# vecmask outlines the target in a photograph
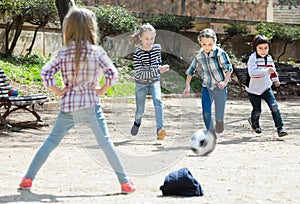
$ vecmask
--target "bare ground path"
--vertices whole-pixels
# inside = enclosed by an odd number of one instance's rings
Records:
[[[225,132],[219,135],[218,143],[214,152],[206,157],[196,157],[188,148],[190,135],[195,131],[195,126],[202,129],[203,125],[200,114],[200,99],[192,98],[173,99],[165,98],[164,103],[167,137],[164,141],[157,141],[155,137],[155,127],[152,101],[149,100],[143,125],[138,136],[134,137],[129,135],[130,128],[134,111],[134,105],[131,100],[121,100],[104,102],[103,106],[113,140],[122,158],[124,165],[137,185],[137,191],[130,195],[121,195],[118,182],[114,174],[106,168],[105,161],[101,161],[101,153],[86,140],[88,134],[82,129],[73,129],[65,138],[60,145],[51,155],[37,176],[31,191],[18,192],[17,187],[33,156],[47,135],[52,126],[57,113],[57,107],[46,107],[40,114],[50,126],[40,126],[35,124],[30,128],[23,129],[19,132],[9,132],[5,130],[0,130],[0,203],[131,203],[228,203],[232,204],[259,203],[300,203],[300,112],[299,99],[288,101],[278,101],[287,128],[290,134],[283,138],[278,138],[269,109],[264,105],[261,121],[263,133],[258,135],[251,131],[247,122],[251,107],[247,100],[227,100]],[[162,197],[159,188],[167,174],[183,167],[188,167],[194,176],[201,184],[205,192],[205,196],[188,198],[176,197]],[[13,117],[22,119],[29,116],[23,113]]]

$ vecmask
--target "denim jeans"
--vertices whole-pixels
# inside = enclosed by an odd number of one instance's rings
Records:
[[[214,126],[212,118],[212,104],[214,101],[215,107],[215,120],[219,122],[223,122],[224,121],[225,109],[227,94],[227,88],[221,89],[217,87],[212,90],[205,87],[203,87],[202,90],[202,114],[206,129],[212,131],[214,130]]]
[[[251,103],[253,108],[251,114],[251,119],[252,123],[259,123],[259,119],[262,111],[261,105],[261,101],[262,99],[266,101],[267,104],[271,111],[274,123],[275,123],[275,127],[281,127],[284,125],[283,122],[280,111],[278,107],[278,105],[272,90],[271,88],[267,90],[260,95],[256,95],[254,94],[248,93],[248,97]]]
[[[79,110],[71,112],[64,112],[60,111],[57,118],[52,130],[48,137],[38,151],[33,159],[25,176],[25,178],[30,178],[34,179],[37,173],[42,166],[46,161],[51,152],[57,147],[63,138],[71,128],[78,123],[86,123],[92,130],[94,134],[99,145],[105,154],[110,164],[114,170],[117,176],[120,183],[129,181],[124,172],[123,167],[117,154],[114,149],[114,145],[110,138],[106,121],[104,115],[100,106],[95,106],[93,107]]]
[[[140,84],[136,83],[136,90],[135,88],[136,94],[136,107],[135,118],[135,122],[139,124],[142,122],[142,118],[144,114],[145,108],[146,97],[147,93],[150,93],[152,97],[153,102],[155,111],[156,125],[158,131],[164,127],[164,123],[163,106],[161,96],[161,90],[160,81],[157,81],[152,84],[148,85],[144,84]]]

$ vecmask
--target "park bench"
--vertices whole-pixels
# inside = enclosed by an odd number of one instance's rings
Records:
[[[276,68],[277,71],[279,76],[279,80],[281,84],[280,87],[271,87],[278,93],[276,94],[284,95],[284,93],[286,93],[290,95],[296,95],[300,96],[299,86],[300,82],[300,68],[298,67],[280,67]],[[245,92],[245,87],[247,76],[247,68],[235,68],[234,67],[233,72],[236,76],[238,80],[239,90],[240,88],[239,96],[243,93]]]
[[[37,121],[41,121],[41,119],[40,115],[36,112],[35,107],[36,104],[41,105],[45,104],[44,103],[49,101],[48,97],[46,95],[42,94],[37,94],[25,96],[9,96],[9,91],[11,88],[10,83],[9,85],[9,80],[2,69],[0,69],[0,124],[4,125],[5,128],[11,127],[8,122],[7,118],[11,113],[21,109],[28,111],[36,117]]]

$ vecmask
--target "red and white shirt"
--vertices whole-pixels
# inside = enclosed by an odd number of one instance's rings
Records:
[[[263,58],[259,56],[255,51],[254,53],[252,53],[249,59],[247,64],[249,76],[250,76],[250,82],[248,87],[246,87],[246,91],[253,94],[260,95],[272,86],[273,82],[279,81],[278,75],[277,72],[270,74],[269,71],[270,67],[275,67],[272,57],[269,55]]]

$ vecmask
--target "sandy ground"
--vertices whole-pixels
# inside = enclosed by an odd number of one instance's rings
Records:
[[[278,101],[289,135],[283,138],[278,138],[268,107],[264,105],[261,120],[263,133],[259,135],[252,132],[247,121],[251,108],[249,103],[246,99],[234,100],[227,100],[225,132],[220,134],[215,151],[206,157],[199,157],[189,150],[189,139],[192,133],[199,129],[204,128],[200,113],[201,106],[200,99],[192,98],[165,98],[164,103],[166,128],[168,135],[164,141],[157,141],[155,135],[155,125],[152,101],[149,100],[141,129],[139,135],[135,137],[129,135],[135,107],[132,99],[104,101],[103,106],[108,123],[111,136],[123,162],[127,172],[136,184],[138,191],[129,195],[120,194],[120,187],[114,174],[109,168],[101,152],[84,126],[80,126],[70,131],[59,146],[51,155],[36,177],[31,191],[17,191],[18,185],[34,155],[46,137],[54,122],[58,110],[57,106],[46,106],[39,112],[44,120],[44,124],[26,123],[31,128],[25,128],[18,132],[0,130],[0,158],[1,162],[0,175],[0,203],[131,203],[215,203],[245,204],[262,203],[300,203],[300,137],[300,111],[299,100],[282,100]],[[164,197],[159,189],[167,174],[186,166],[203,187],[205,195],[201,197]],[[28,119],[29,114],[25,113],[10,116],[10,120],[16,119],[21,120]],[[23,123],[15,123],[16,126]]]

